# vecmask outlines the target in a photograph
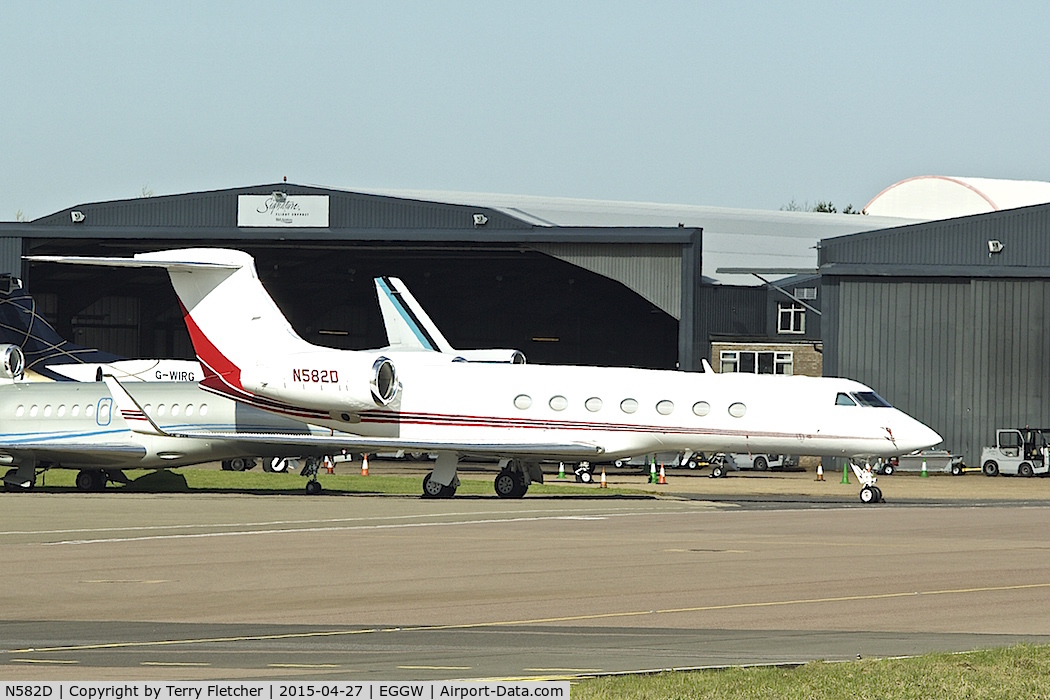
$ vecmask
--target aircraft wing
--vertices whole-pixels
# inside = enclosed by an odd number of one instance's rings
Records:
[[[366,437],[348,434],[319,435],[274,433],[246,433],[238,432],[180,431],[164,433],[170,437],[209,440],[219,439],[250,444],[269,446],[328,447],[334,450],[344,449],[349,452],[391,452],[399,450],[414,452],[454,452],[461,455],[507,457],[530,456],[575,457],[581,459],[595,458],[604,452],[599,445],[584,443],[466,443],[446,441],[414,441],[391,438]]]
[[[6,456],[16,462],[26,458],[31,458],[38,462],[47,461],[80,465],[97,465],[101,466],[125,464],[130,460],[144,458],[148,452],[144,446],[132,443],[105,443],[68,440],[12,438],[8,436],[0,439],[0,456]]]

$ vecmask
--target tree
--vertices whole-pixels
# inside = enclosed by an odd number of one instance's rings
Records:
[[[834,204],[830,201],[819,200],[816,204],[811,206],[808,201],[800,204],[793,198],[790,202],[780,207],[780,211],[796,211],[826,213],[837,213],[837,209]],[[866,211],[854,209],[851,203],[841,211],[845,214],[866,214]]]

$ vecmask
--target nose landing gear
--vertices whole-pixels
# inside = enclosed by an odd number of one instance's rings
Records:
[[[863,469],[851,461],[850,465],[852,469],[862,486],[859,495],[861,503],[870,504],[885,502],[880,488],[875,485],[877,480],[874,471],[869,462]]]

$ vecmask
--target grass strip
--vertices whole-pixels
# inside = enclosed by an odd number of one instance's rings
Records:
[[[270,473],[258,471],[230,472],[213,469],[180,468],[169,470],[125,470],[125,474],[131,481],[128,485],[110,484],[108,490],[123,490],[146,493],[166,493],[200,491],[207,492],[258,493],[303,493],[307,480],[296,473]],[[390,495],[422,495],[422,478],[414,476],[392,476],[373,473],[367,477],[353,474],[321,474],[318,478],[326,492]],[[533,484],[529,487],[528,495],[640,496],[637,490],[608,488],[600,490],[597,486],[571,483],[559,483],[550,478],[551,483]],[[76,470],[55,469],[44,472],[38,479],[37,487],[52,490],[75,489]],[[460,476],[461,481],[456,495],[494,495],[493,474],[477,478]]]
[[[1050,645],[1020,645],[956,654],[933,654],[901,659],[867,659],[842,663],[813,662],[794,668],[762,667],[593,678],[574,683],[570,693],[573,700],[652,700],[675,699],[704,700],[776,698],[780,700],[865,699],[926,700],[932,698],[951,700],[1050,698]]]

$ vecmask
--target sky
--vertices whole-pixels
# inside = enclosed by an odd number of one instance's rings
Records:
[[[337,188],[394,188],[508,193],[767,209],[823,200],[860,207],[893,182],[920,174],[1050,180],[1050,2],[774,2],[378,2],[0,2],[0,220],[33,219],[82,203],[288,181]]]

